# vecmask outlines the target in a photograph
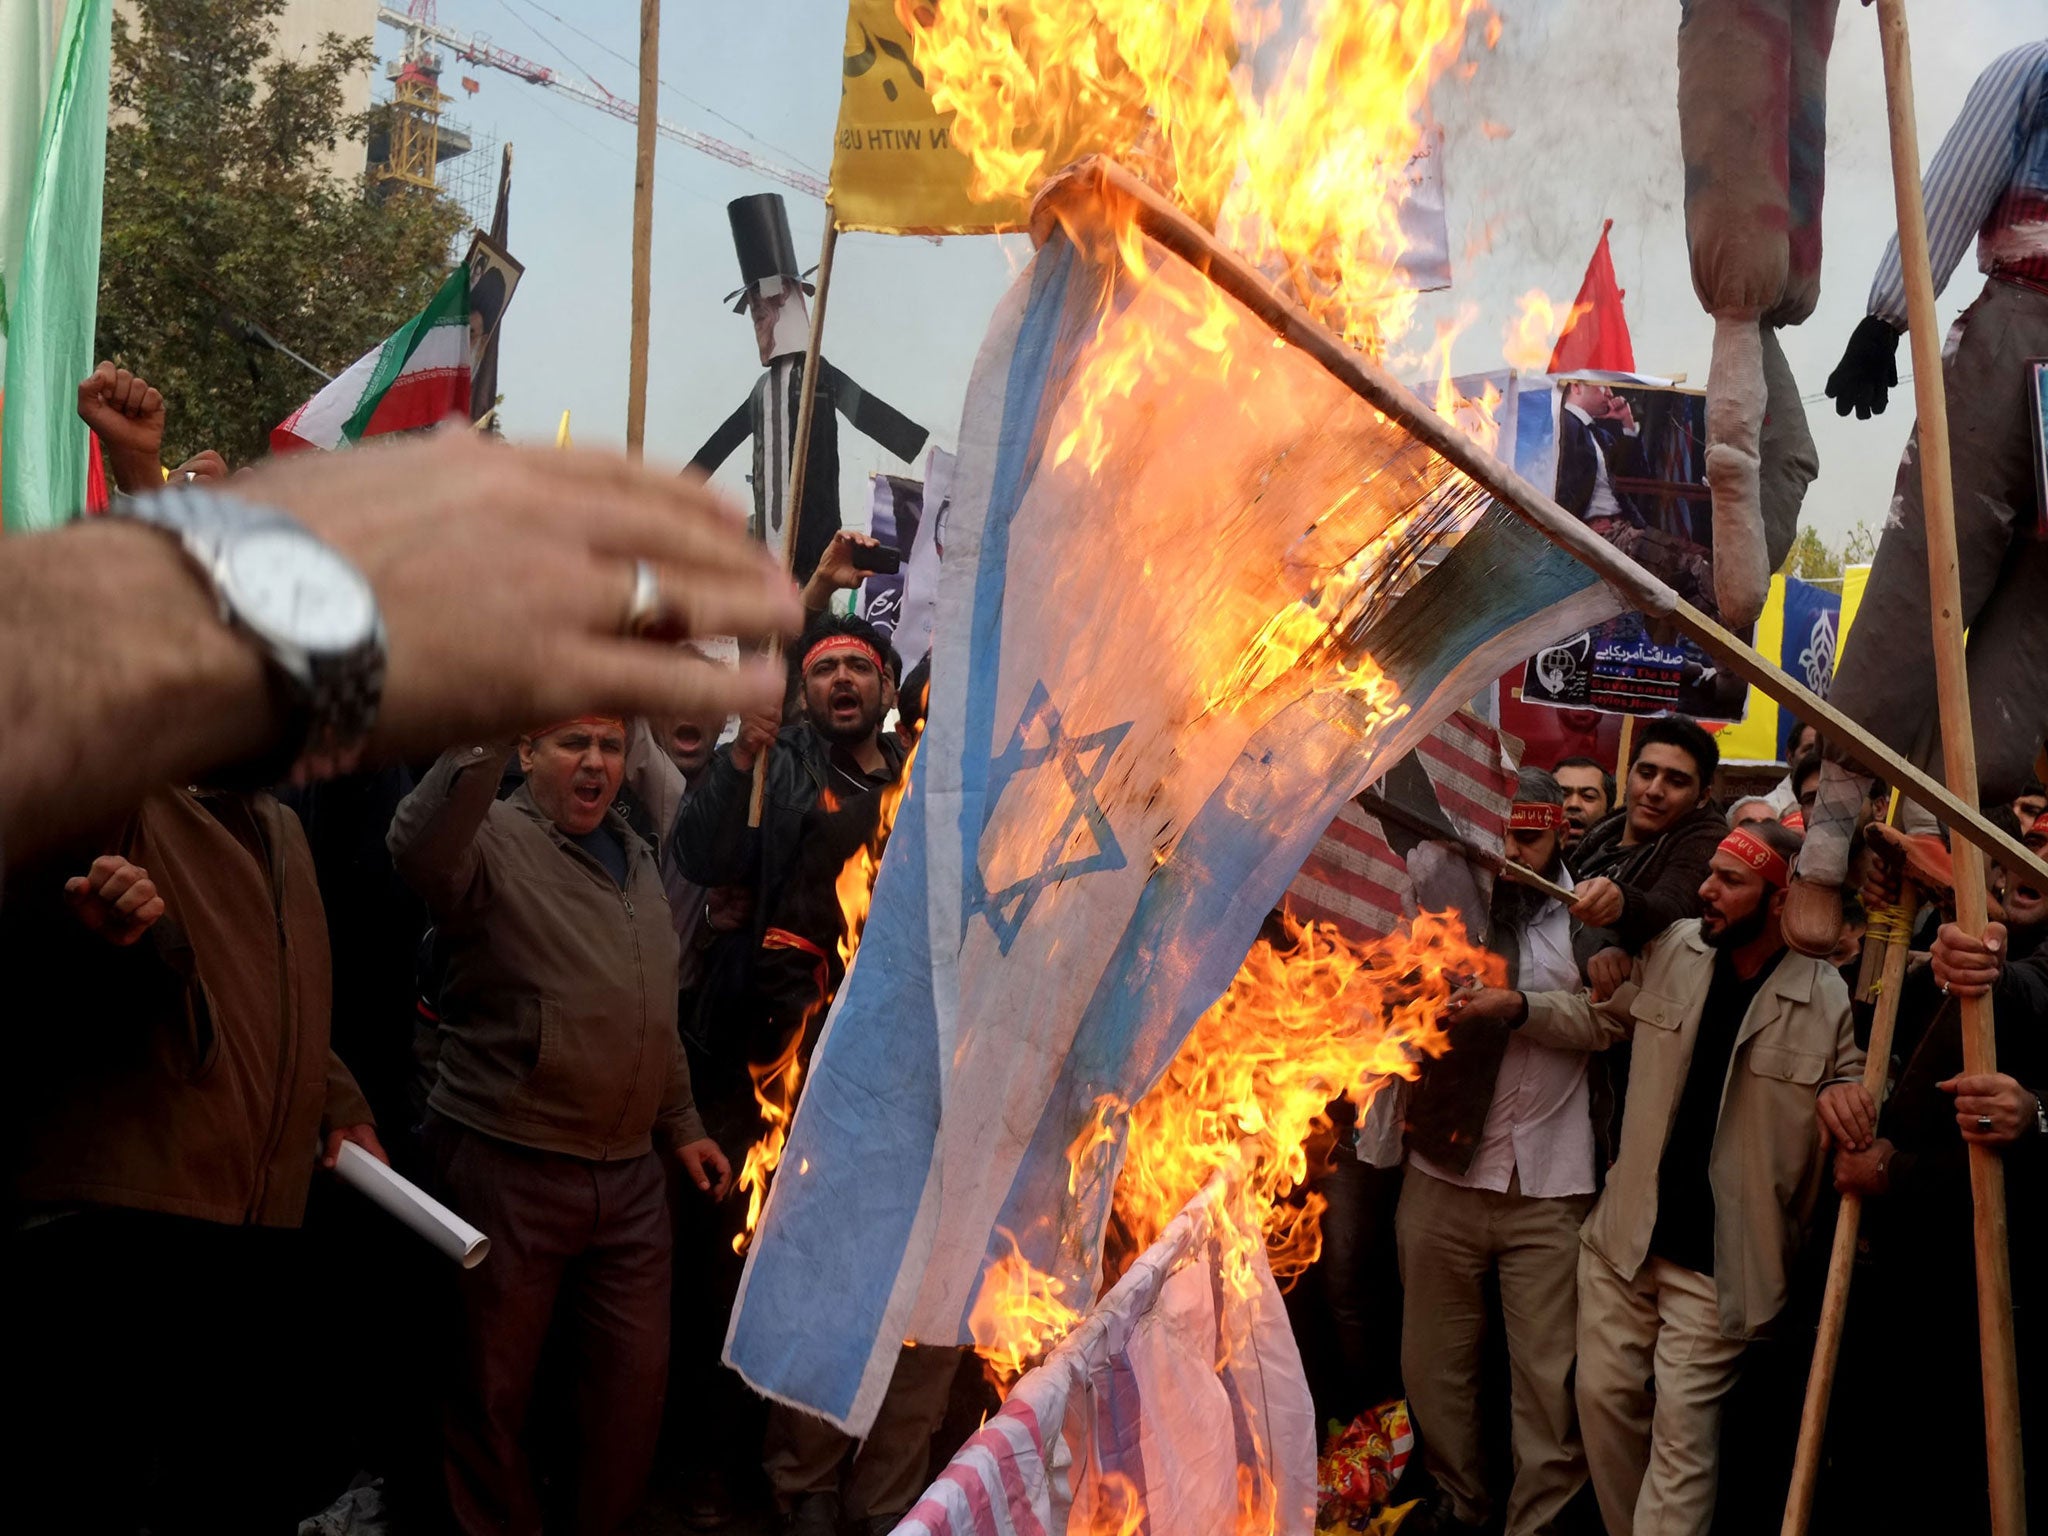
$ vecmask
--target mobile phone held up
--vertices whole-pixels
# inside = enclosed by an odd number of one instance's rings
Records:
[[[882,546],[854,545],[850,553],[852,564],[859,570],[880,574],[892,574],[901,570],[902,558],[898,551]]]

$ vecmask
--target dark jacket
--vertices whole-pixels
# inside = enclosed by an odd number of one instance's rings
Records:
[[[372,1121],[370,1108],[329,1046],[330,966],[326,927],[310,854],[298,821],[267,794],[208,796],[166,787],[151,791],[112,849],[147,871],[167,905],[165,914],[134,946],[117,947],[84,930],[61,900],[63,878],[86,867],[11,878],[0,926],[0,962],[23,1017],[13,1036],[14,1057],[0,1090],[14,1198],[27,1204],[104,1204],[231,1224],[298,1226],[325,1130]]]
[[[657,1140],[672,1149],[703,1137],[675,1027],[679,946],[652,851],[613,809],[606,820],[627,852],[625,887],[543,815],[524,786],[502,802],[495,799],[503,746],[451,749],[399,806],[388,838],[397,869],[429,905],[443,959],[438,1075],[427,1102],[435,1112],[485,1134],[551,1152],[600,1161],[645,1155]]]
[[[1407,1103],[1404,1130],[1406,1145],[1439,1166],[1462,1175],[1469,1169],[1489,1115],[1510,1032],[1507,1027],[1490,1021],[1462,1020],[1449,1025],[1447,1051],[1424,1062],[1417,1084]],[[1601,1182],[1613,1155],[1615,1088],[1607,1071],[1607,1053],[1594,1053],[1588,1060],[1589,1114],[1593,1123],[1595,1186]],[[1521,989],[1519,929],[1498,926],[1489,937],[1488,948],[1504,961],[1508,986]],[[1580,925],[1573,921],[1569,926],[1576,944]]]
[[[1613,484],[1617,479],[1643,476],[1645,472],[1639,440],[1600,420],[1588,427],[1569,409],[1560,410],[1558,465],[1554,496],[1559,505],[1582,519],[1588,515],[1596,483],[1595,455],[1604,459],[1616,499],[1627,522],[1639,527],[1645,523],[1631,496]]]
[[[776,998],[764,997],[758,970],[770,929],[801,934],[836,963],[836,949],[823,941],[836,931],[837,900],[833,885],[846,857],[872,824],[871,809],[860,830],[840,830],[820,844],[821,806],[829,820],[841,804],[838,796],[826,802],[830,746],[805,719],[785,725],[767,759],[761,827],[747,827],[752,774],[733,767],[729,748],[720,750],[681,808],[672,840],[676,866],[689,880],[706,887],[740,887],[754,894],[751,918],[739,932],[722,934],[700,925],[696,940],[704,949],[703,981],[681,1020],[685,1034],[698,1049],[712,1055],[768,1060],[779,1050],[785,989],[779,976],[770,982]],[[886,733],[877,739],[890,779],[900,773],[907,752],[898,738]]]
[[[1891,1262],[1907,1264],[1966,1301],[1972,1290],[1972,1201],[1966,1144],[1957,1123],[1954,1097],[1937,1085],[1964,1071],[1960,1004],[1941,994],[1929,967],[1908,978],[1901,996],[1899,1055],[1904,1064],[1881,1113],[1878,1135],[1894,1142],[1886,1196],[1879,1204],[1872,1239]],[[2048,1092],[2048,929],[2012,929],[2010,958],[1993,993],[1997,1070],[2038,1093]],[[2048,1139],[2031,1132],[2004,1152],[2008,1207],[2016,1214],[2009,1231],[2016,1304],[2037,1303],[2043,1245],[2037,1212],[2048,1169]]]
[[[1704,804],[1674,822],[1666,831],[1648,842],[1625,848],[1626,808],[1617,809],[1589,828],[1568,859],[1576,881],[1604,876],[1621,887],[1625,902],[1622,916],[1611,929],[1583,929],[1573,947],[1582,965],[1602,948],[1617,945],[1634,956],[1670,925],[1700,915],[1699,894],[1712,854],[1728,830],[1722,814]]]

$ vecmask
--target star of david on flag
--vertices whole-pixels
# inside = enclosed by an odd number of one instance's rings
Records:
[[[993,812],[1012,780],[1037,770],[1043,778],[1054,780],[1053,796],[1066,799],[1070,809],[1057,822],[1043,855],[1026,875],[990,892],[981,862],[976,861],[970,911],[985,916],[1006,956],[1042,892],[1064,880],[1098,871],[1123,869],[1124,853],[1096,797],[1096,789],[1117,746],[1132,727],[1129,721],[1081,736],[1069,736],[1041,680],[1034,689],[1005,750],[990,763],[989,802]]]

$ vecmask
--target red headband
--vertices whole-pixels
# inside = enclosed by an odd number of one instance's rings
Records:
[[[534,740],[573,726],[617,725],[623,730],[624,718],[616,715],[586,715],[559,720],[527,733],[529,739]]]
[[[882,657],[875,647],[859,636],[848,634],[827,635],[814,643],[804,654],[799,670],[805,673],[819,656],[843,653],[855,653],[868,657],[878,673],[885,669]]]
[[[1511,806],[1508,828],[1512,831],[1545,831],[1560,830],[1567,824],[1562,806],[1545,802],[1530,802],[1516,801]]]
[[[1780,824],[1791,830],[1803,833],[1806,826],[1806,820],[1803,810],[1795,808],[1786,811],[1780,819]]]
[[[1745,828],[1736,828],[1728,833],[1718,846],[1718,851],[1726,853],[1759,874],[1768,885],[1783,887],[1788,884],[1789,866],[1784,856]]]

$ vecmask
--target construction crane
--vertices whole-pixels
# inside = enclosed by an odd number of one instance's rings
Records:
[[[440,43],[465,63],[493,68],[605,112],[625,122],[638,124],[637,105],[591,81],[577,79],[438,24],[434,0],[413,0],[407,11],[380,4],[377,20],[407,34],[405,50],[392,70],[394,119],[390,163],[380,172],[381,178],[432,188],[437,149],[436,126],[440,102],[446,99],[438,90],[439,62],[427,45]],[[657,133],[669,139],[823,201],[830,185],[817,176],[773,162],[727,142],[657,117]]]

